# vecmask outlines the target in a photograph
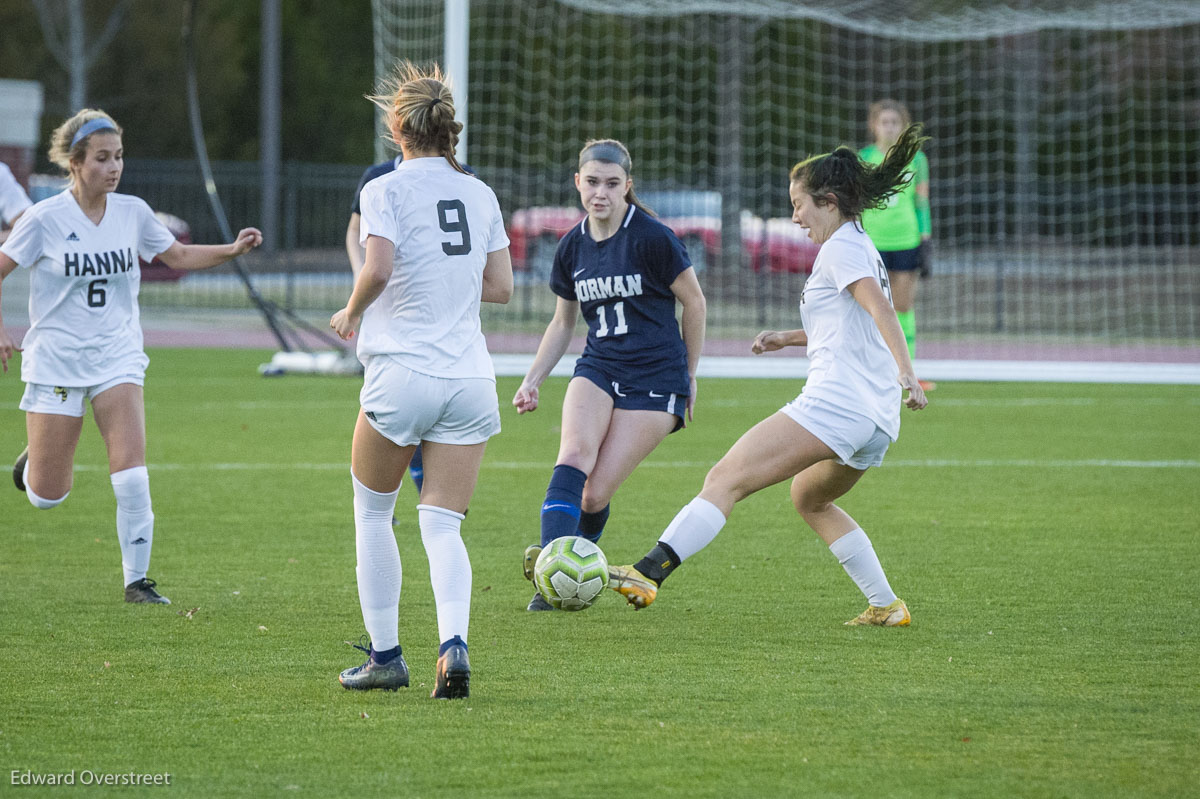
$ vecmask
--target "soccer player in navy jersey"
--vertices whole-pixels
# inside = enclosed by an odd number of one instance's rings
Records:
[[[525,550],[524,571],[528,580],[541,549],[557,538],[576,534],[597,542],[609,517],[611,497],[635,468],[667,435],[691,420],[696,396],[696,371],[705,334],[706,302],[683,243],[639,202],[634,193],[630,155],[622,143],[610,139],[588,141],[580,153],[575,183],[587,216],[561,239],[555,255],[549,287],[557,297],[556,310],[513,402],[520,414],[538,409],[538,388],[567,350],[580,312],[589,325],[586,343],[563,403],[560,448],[541,511],[541,543]],[[527,610],[553,609],[536,591]],[[683,308],[681,325],[676,319],[676,300]]]

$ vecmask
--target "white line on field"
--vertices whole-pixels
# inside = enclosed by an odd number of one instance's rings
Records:
[[[973,468],[1001,468],[1005,467],[1062,469],[1067,468],[1132,468],[1187,469],[1200,468],[1200,460],[1190,459],[1168,460],[1086,459],[1073,460],[1060,459],[897,459],[885,461],[884,467]],[[150,471],[342,471],[349,472],[349,463],[314,463],[293,462],[289,463],[198,463],[194,464],[156,463],[147,464]],[[551,469],[550,461],[524,462],[484,460],[483,468],[499,470]],[[652,461],[641,464],[641,468],[662,469],[705,468],[712,466],[713,462],[677,461]],[[108,470],[106,465],[90,464],[77,464],[74,470],[84,472]]]

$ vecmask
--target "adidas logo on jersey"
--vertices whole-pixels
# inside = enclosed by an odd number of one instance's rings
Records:
[[[75,232],[71,232],[66,239],[66,241],[74,241],[76,242],[80,240]]]

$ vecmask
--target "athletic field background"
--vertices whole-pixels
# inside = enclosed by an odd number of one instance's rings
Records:
[[[791,508],[785,484],[741,502],[718,539],[669,579],[654,606],[637,613],[612,592],[583,614],[524,612],[533,589],[519,575],[522,549],[537,538],[539,508],[557,449],[563,379],[546,382],[539,412],[518,418],[509,404],[517,379],[498,382],[504,430],[490,445],[464,531],[474,570],[471,698],[457,703],[429,700],[438,640],[412,485],[401,487],[396,531],[404,567],[399,633],[414,684],[398,693],[349,693],[336,682],[337,672],[363,659],[344,642],[361,636],[348,465],[359,381],[353,378],[257,377],[266,350],[152,350],[146,389],[149,467],[157,522],[151,574],[174,605],[158,607],[124,605],[112,497],[102,443],[88,413],[69,501],[54,510],[38,512],[15,489],[0,487],[0,795],[519,797],[579,796],[1172,797],[1200,795],[1200,624],[1200,521],[1200,390],[1198,386],[941,383],[924,412],[904,411],[901,438],[841,504],[865,527],[913,621],[909,629],[846,628],[866,603],[831,555]],[[613,562],[635,561],[701,485],[706,471],[741,433],[798,393],[798,381],[702,380],[695,423],[664,441],[617,494],[602,547]],[[170,788],[23,788],[15,778],[70,773],[170,773]],[[0,380],[0,453],[7,463],[25,444],[17,363]]]

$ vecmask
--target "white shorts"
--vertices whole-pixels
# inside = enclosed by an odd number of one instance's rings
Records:
[[[867,417],[840,408],[828,402],[801,395],[780,410],[832,449],[838,456],[838,463],[859,470],[881,465],[891,440],[888,435]]]
[[[369,358],[366,366],[364,384],[360,394],[360,404],[370,424],[382,435],[400,446],[410,446],[424,441],[462,445],[471,445],[485,442],[501,430],[495,381],[484,378],[439,378],[414,371],[387,356],[377,355]]]
[[[144,377],[136,375],[124,375],[94,386],[86,387],[64,387],[31,383],[27,384],[19,406],[22,411],[80,417],[85,416],[85,400],[92,399],[110,388],[123,384],[144,385]]]

